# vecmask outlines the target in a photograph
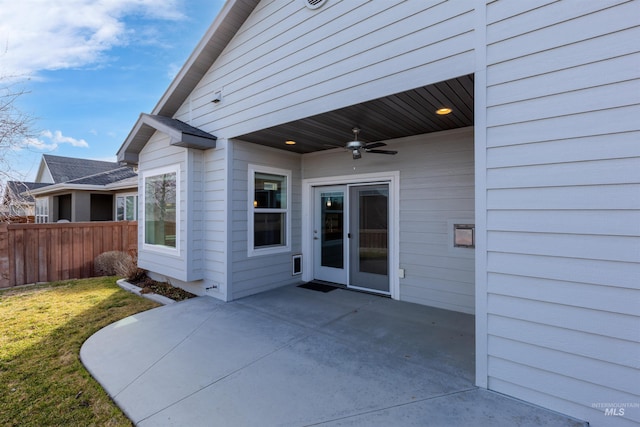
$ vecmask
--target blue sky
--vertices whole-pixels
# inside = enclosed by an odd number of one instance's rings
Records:
[[[65,156],[115,161],[115,154],[141,112],[150,112],[214,19],[225,1],[219,0],[0,0],[0,68],[1,84],[15,81],[9,76],[20,76],[19,87],[29,92],[19,98],[17,105],[22,111],[34,117],[35,138],[23,141],[18,149],[11,153],[14,179],[33,180],[43,153]]]

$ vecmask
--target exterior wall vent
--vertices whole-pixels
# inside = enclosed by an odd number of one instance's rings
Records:
[[[312,9],[317,9],[324,5],[325,4],[327,0],[304,0],[304,4],[305,4],[307,8]]]

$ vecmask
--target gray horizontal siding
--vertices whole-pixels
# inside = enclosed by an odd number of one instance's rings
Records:
[[[494,2],[487,5],[487,139],[486,170],[488,382],[490,388],[587,420],[593,425],[623,425],[640,421],[640,411],[630,410],[622,417],[607,417],[591,405],[597,402],[640,402],[640,327],[638,278],[640,274],[640,146],[637,142],[640,128],[640,57],[637,43],[640,3],[610,0],[577,4],[570,2]]]
[[[273,2],[258,6],[237,35],[193,92],[192,98],[182,106],[177,116],[221,137],[232,137],[261,128],[467,74],[473,71],[473,35],[474,23],[473,4],[468,2],[423,1],[419,2],[374,2],[358,0],[354,1],[331,2],[316,12],[308,10],[299,2]],[[210,102],[210,93],[224,87],[224,101],[216,106]],[[358,20],[354,24],[353,16],[357,14]],[[441,51],[448,53],[442,58]]]
[[[452,250],[451,221],[464,218],[464,223],[474,222],[473,128],[410,137],[388,142],[390,149],[397,150],[398,154],[394,156],[367,154],[355,162],[349,154],[340,149],[329,152],[303,156],[304,178],[312,178],[338,176],[351,176],[361,174],[396,171],[400,171],[399,267],[405,269],[405,278],[400,280],[400,299],[437,307],[470,313],[474,312],[474,249]]]
[[[230,191],[232,199],[231,223],[230,266],[233,286],[229,298],[235,299],[299,281],[299,276],[292,276],[292,254],[301,253],[301,190],[300,155],[259,146],[239,141],[233,141],[233,180]],[[292,172],[291,193],[291,243],[291,251],[282,253],[249,257],[247,243],[248,235],[247,216],[248,192],[248,164],[260,165],[288,170]]]
[[[146,171],[178,164],[180,168],[180,196],[180,214],[182,218],[186,218],[187,199],[185,190],[186,178],[187,158],[184,149],[169,145],[169,136],[160,132],[156,132],[140,153],[140,163],[141,167],[139,173],[140,205],[144,205],[143,192],[144,184],[143,175]],[[151,250],[145,249],[143,245],[144,239],[144,226],[138,227],[138,264],[142,268],[170,278],[184,278],[187,265],[185,244],[186,222],[182,220],[179,225],[180,241],[180,254],[170,255]]]

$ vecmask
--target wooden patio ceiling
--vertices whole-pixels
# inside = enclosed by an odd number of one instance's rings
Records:
[[[357,126],[362,130],[358,139],[367,143],[470,126],[474,125],[474,85],[473,74],[461,77],[354,105],[242,135],[238,139],[258,144],[300,153],[307,153],[344,146],[348,141],[353,139],[352,127]],[[438,115],[434,112],[441,107],[449,107],[453,111],[448,115]],[[286,140],[294,140],[296,145],[284,145]]]

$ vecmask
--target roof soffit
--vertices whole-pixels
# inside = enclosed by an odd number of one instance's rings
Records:
[[[217,138],[213,135],[173,118],[156,115],[151,115],[142,113],[140,116],[133,129],[120,149],[117,155],[119,163],[132,164],[138,164],[138,155],[142,149],[157,130],[169,136],[171,145],[202,150],[215,148]]]
[[[258,4],[260,0],[227,0],[211,25],[178,74],[153,110],[153,114],[172,117],[216,60]]]
[[[233,38],[261,0],[227,0],[207,31],[152,111],[153,116],[173,117],[179,108],[188,97],[224,49]],[[142,114],[118,151],[117,158],[120,163],[133,164],[138,164],[138,154],[154,133],[156,129],[148,124],[142,122]],[[209,143],[198,136],[186,134],[186,144],[195,146]]]

